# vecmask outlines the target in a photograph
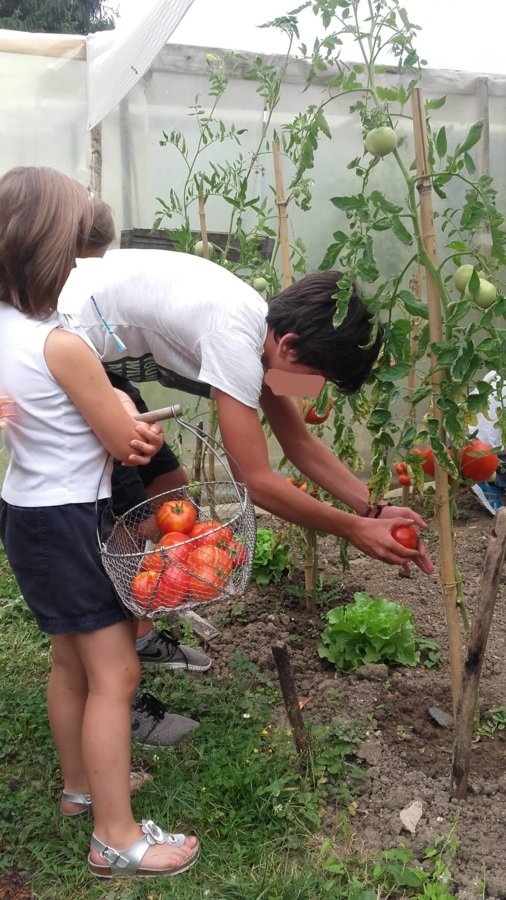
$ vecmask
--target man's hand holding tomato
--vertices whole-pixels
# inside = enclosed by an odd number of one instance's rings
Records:
[[[421,541],[417,550],[410,550],[397,543],[390,533],[395,524],[412,524],[423,529],[427,525],[418,514],[406,507],[385,507],[377,519],[363,516],[370,502],[368,489],[305,424],[296,404],[291,398],[274,394],[265,384],[261,397],[262,410],[287,459],[310,480],[351,508],[355,513],[346,512],[303,492],[273,470],[270,463],[265,435],[256,410],[246,406],[224,392],[215,390],[222,441],[228,452],[230,464],[236,478],[246,483],[256,505],[279,517],[302,527],[339,536],[348,540],[361,551],[376,559],[408,569],[411,562],[427,574],[432,574],[434,568]]]

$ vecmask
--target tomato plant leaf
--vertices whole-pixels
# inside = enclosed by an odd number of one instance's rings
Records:
[[[436,146],[436,151],[440,159],[446,156],[447,152],[447,140],[446,129],[443,125],[440,129],[437,135],[435,144]]]
[[[413,241],[412,235],[403,224],[398,216],[393,216],[391,222],[392,231],[399,241],[403,244],[407,246],[411,245]]]

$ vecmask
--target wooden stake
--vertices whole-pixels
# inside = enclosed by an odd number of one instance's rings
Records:
[[[279,239],[281,255],[282,277],[282,286],[285,288],[292,284],[292,272],[290,258],[288,228],[288,215],[287,211],[288,201],[285,195],[282,171],[280,147],[279,140],[273,140],[272,146],[276,194],[276,201],[278,209],[279,223]]]
[[[501,577],[506,550],[506,508],[501,508],[496,515],[485,558],[480,585],[480,591],[473,618],[457,711],[454,746],[452,777],[452,795],[460,799],[465,799],[467,792],[474,718],[477,706],[478,691],[482,666]]]
[[[436,462],[435,468],[436,490],[436,520],[440,543],[440,571],[449,638],[449,650],[454,718],[456,713],[462,674],[462,644],[461,640],[453,540],[453,534],[447,472]],[[428,158],[428,150],[424,106],[419,88],[413,91],[412,102],[414,137],[418,180],[417,187],[420,197],[420,221],[425,252],[436,266],[436,239],[433,219],[432,188]],[[442,327],[441,304],[438,287],[429,269],[426,270],[430,341],[435,342],[442,341]],[[441,440],[445,438],[443,417],[437,405],[441,385],[447,376],[443,368],[438,367],[436,357],[432,353],[431,364],[432,413],[439,421]]]
[[[309,750],[309,737],[305,727],[303,718],[299,703],[292,669],[286,644],[278,641],[271,649],[276,666],[284,703],[292,730],[297,751],[301,755]]]
[[[209,245],[207,231],[205,211],[205,197],[199,192],[198,199],[198,205],[200,229],[203,248],[203,257],[209,260],[210,258]]]

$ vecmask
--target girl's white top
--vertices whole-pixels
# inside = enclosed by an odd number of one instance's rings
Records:
[[[105,449],[81,414],[49,371],[44,358],[44,346],[49,333],[60,325],[57,316],[42,320],[31,318],[4,303],[0,303],[0,328],[1,342],[0,365],[0,393],[8,395],[14,401],[16,416],[8,420],[8,426],[3,433],[6,446],[11,455],[2,490],[2,496],[8,503],[23,507],[51,506],[92,501],[110,496],[110,477],[112,464]]]
[[[267,333],[267,304],[253,288],[221,266],[190,254],[161,250],[121,249],[108,252],[105,257],[78,260],[61,294],[58,308],[73,328],[83,329],[104,363],[127,358],[138,359],[150,354],[159,365],[182,376],[217,388],[250,407],[257,408],[264,374],[261,358]],[[123,354],[99,316],[100,312],[113,332],[127,345]],[[91,299],[93,295],[99,312]]]

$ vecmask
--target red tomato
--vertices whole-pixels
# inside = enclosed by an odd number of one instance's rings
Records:
[[[190,571],[198,574],[199,570],[203,564],[213,566],[220,579],[226,580],[230,574],[234,566],[233,560],[229,554],[224,550],[215,545],[209,544],[204,544],[191,552],[185,565]]]
[[[475,439],[463,448],[460,459],[461,469],[461,474],[463,478],[474,482],[489,481],[494,474],[499,464],[499,460],[497,455],[491,452],[491,445],[482,441]]]
[[[155,516],[156,523],[160,531],[164,533],[175,532],[180,532],[189,533],[197,519],[197,511],[191,502],[187,500],[176,499],[167,501],[160,506],[157,510]]]
[[[435,465],[434,454],[431,447],[418,448],[414,447],[413,451],[425,459],[422,463],[421,467],[425,474],[432,476],[436,475],[435,474]]]
[[[246,550],[243,544],[239,540],[235,539],[227,545],[226,551],[232,559],[234,569],[243,565],[246,561]]]
[[[165,565],[173,563],[183,563],[188,557],[192,548],[187,535],[179,532],[169,532],[162,537],[153,550],[147,553],[142,561],[141,568],[142,571],[149,570],[160,572]]]
[[[133,599],[141,606],[146,609],[151,609],[159,607],[159,597],[158,592],[160,577],[159,572],[151,570],[138,573],[133,579],[131,586],[131,591]]]
[[[398,477],[399,484],[403,486],[408,486],[411,484],[411,480],[410,476],[406,473],[402,474],[401,473]]]
[[[311,424],[322,424],[327,420],[333,407],[333,402],[332,398],[329,398],[325,410],[321,415],[317,413],[317,407],[316,402],[307,401],[303,403],[303,416],[306,423]]]
[[[214,566],[205,563],[201,563],[196,573],[189,577],[189,593],[192,598],[197,601],[204,602],[214,599],[219,596],[222,591],[224,586],[224,582],[219,576]]]
[[[189,533],[189,537],[194,538],[199,538],[202,543],[224,545],[233,540],[233,532],[229,527],[216,520],[205,520],[194,525]]]
[[[167,565],[161,575],[158,593],[159,600],[158,605],[165,607],[172,607],[179,606],[188,596],[189,592],[190,574],[176,565]]]
[[[397,525],[391,531],[392,537],[400,544],[409,549],[417,549],[418,543],[418,533],[414,526],[410,525]]]
[[[406,474],[407,472],[407,464],[404,462],[399,462],[394,465],[394,470],[398,476],[399,475]]]

